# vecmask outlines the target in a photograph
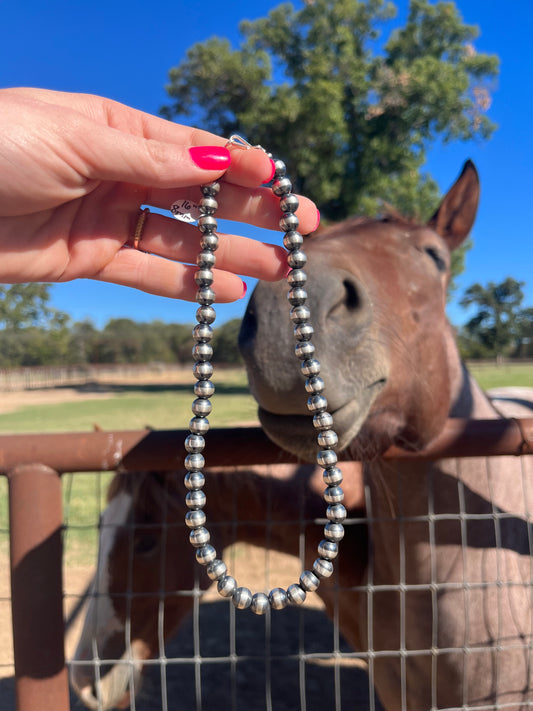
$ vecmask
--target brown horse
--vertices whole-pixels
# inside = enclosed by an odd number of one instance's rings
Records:
[[[429,223],[421,225],[397,218],[379,220],[351,219],[307,240],[309,299],[315,333],[315,343],[340,444],[365,464],[344,466],[348,521],[335,577],[318,588],[321,599],[353,649],[365,651],[369,674],[387,711],[502,705],[518,708],[533,698],[530,647],[532,642],[531,495],[525,459],[412,461],[384,461],[379,455],[391,445],[420,450],[438,435],[448,417],[493,418],[500,415],[463,367],[444,311],[451,251],[461,244],[473,225],[479,194],[479,183],[474,165],[469,162]],[[198,583],[177,507],[182,495],[177,477],[117,475],[102,523],[103,531],[95,589],[72,670],[73,683],[91,708],[109,708],[121,701],[125,705],[143,660],[158,654],[158,643],[179,625],[209,581],[201,577]],[[310,565],[323,530],[313,522],[323,514],[321,473],[311,465],[275,468],[270,478],[263,469],[213,472],[207,488],[209,522],[217,550],[236,538],[262,544],[267,533],[269,546],[300,556]],[[240,342],[263,428],[275,442],[309,462],[315,458],[315,437],[306,405],[299,364],[290,354],[294,344],[284,284],[259,284],[252,297],[241,330]],[[96,658],[123,660],[110,669],[86,664]],[[302,531],[305,535],[305,551],[298,550]]]

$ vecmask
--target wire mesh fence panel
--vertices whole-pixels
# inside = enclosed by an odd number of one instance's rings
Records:
[[[309,594],[305,606],[257,617],[219,598],[205,572],[197,565],[184,528],[180,474],[150,473],[120,475],[111,488],[115,520],[104,514],[100,522],[99,567],[107,571],[93,595],[93,677],[90,681],[95,708],[110,708],[109,703],[127,702],[138,711],[179,708],[228,709],[382,709],[445,708],[518,708],[531,704],[531,633],[531,458],[449,460],[443,468],[412,462],[393,468],[386,464],[381,476],[366,484],[365,509],[351,511],[335,577],[321,585],[320,594]],[[293,583],[312,553],[325,521],[315,510],[310,477],[294,470],[292,478],[272,467],[254,478],[250,469],[215,472],[207,506],[214,542],[238,581],[254,590]],[[105,638],[97,631],[98,615],[115,637]],[[110,610],[103,603],[107,594],[117,617],[104,617]],[[80,658],[70,661],[72,673],[85,662]],[[280,493],[289,485],[292,495],[283,500]],[[255,516],[254,495],[263,514]],[[280,553],[280,548],[289,548],[291,555]],[[289,499],[294,516],[287,515]]]
[[[170,471],[63,474],[64,609],[67,620],[67,655],[73,689],[71,709],[129,707],[137,711],[183,708],[203,710],[218,709],[367,709],[524,708],[531,705],[532,594],[532,457],[502,457],[384,460],[367,465],[345,464],[348,517],[334,576],[308,595],[305,605],[257,617],[219,597],[189,543],[185,516],[183,473]],[[274,464],[212,469],[208,474],[206,511],[213,543],[238,581],[256,591],[297,582],[301,569],[311,567],[325,522],[321,479],[312,465]],[[7,677],[0,681],[1,708],[13,708],[12,656],[2,664]],[[9,532],[5,508],[0,510],[0,531],[6,543]],[[0,601],[9,607],[9,589]]]

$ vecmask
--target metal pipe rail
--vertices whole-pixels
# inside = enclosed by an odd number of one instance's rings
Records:
[[[9,484],[11,588],[17,711],[69,711],[68,679],[64,660],[64,625],[62,607],[62,511],[61,474],[68,472],[121,470],[126,471],[153,470],[169,471],[181,468],[184,454],[183,441],[188,432],[184,430],[164,431],[134,431],[0,436],[0,474],[7,477]],[[533,454],[533,418],[505,420],[449,420],[440,436],[423,451],[413,453],[393,447],[383,455],[387,458],[409,458],[478,457]],[[211,429],[208,436],[208,465],[216,466],[271,464],[295,461],[293,457],[271,443],[260,428]]]

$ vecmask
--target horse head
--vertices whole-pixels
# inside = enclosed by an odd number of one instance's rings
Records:
[[[395,216],[379,220],[352,218],[306,239],[308,303],[314,328],[313,342],[326,384],[325,392],[341,449],[349,447],[354,455],[377,454],[393,444],[412,449],[420,449],[439,433],[461,389],[461,368],[445,313],[446,291],[450,276],[450,253],[466,239],[475,218],[479,195],[479,181],[474,164],[470,160],[428,224],[418,224]],[[289,317],[285,283],[259,283],[250,300],[241,328],[239,343],[247,368],[251,391],[258,402],[260,422],[271,439],[285,449],[311,461],[316,445],[303,390],[301,368],[293,356],[294,336]]]

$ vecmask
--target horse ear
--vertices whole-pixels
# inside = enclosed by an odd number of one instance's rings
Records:
[[[447,243],[450,250],[456,249],[468,235],[474,223],[478,205],[480,192],[480,187],[478,174],[474,164],[471,160],[467,160],[463,167],[461,174],[446,195],[438,209],[428,223],[428,226],[435,230]]]

